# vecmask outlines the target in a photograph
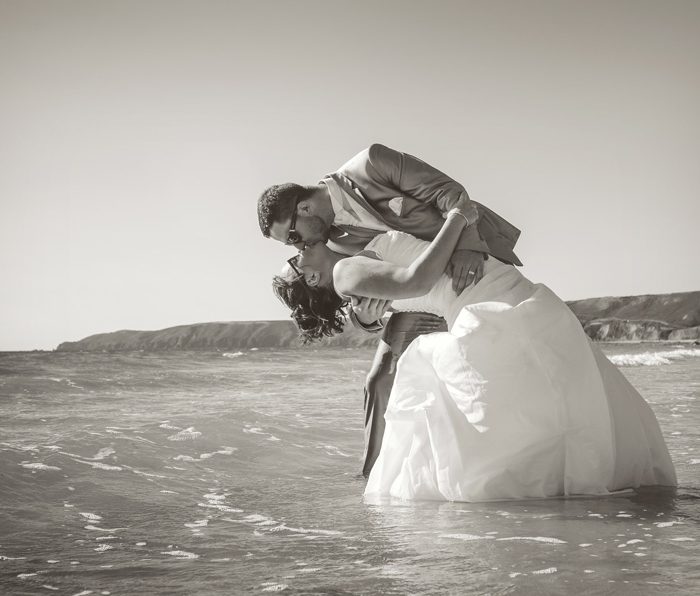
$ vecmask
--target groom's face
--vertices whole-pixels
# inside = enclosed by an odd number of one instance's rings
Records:
[[[297,211],[295,221],[293,222],[291,217],[283,221],[275,221],[270,228],[270,236],[274,239],[285,244],[296,247],[298,250],[302,250],[306,247],[320,242],[325,243],[329,237],[330,228],[320,216],[314,214],[313,209],[313,204],[308,201],[302,201],[297,206]],[[293,231],[296,231],[296,239],[294,233],[290,239],[290,231],[292,231],[292,222],[294,224]],[[293,241],[300,237],[300,241]]]

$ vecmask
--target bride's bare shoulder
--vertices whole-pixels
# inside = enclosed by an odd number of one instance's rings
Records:
[[[364,286],[367,280],[376,276],[379,270],[383,269],[387,266],[377,254],[370,250],[364,250],[354,256],[342,259],[334,265],[332,274],[334,287],[338,291],[347,295],[357,295],[358,289]]]

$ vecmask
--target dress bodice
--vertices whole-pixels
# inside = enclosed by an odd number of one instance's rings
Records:
[[[408,266],[429,246],[429,242],[421,240],[409,234],[393,230],[376,236],[364,249],[373,252],[382,260],[401,266]],[[406,311],[427,312],[445,317],[450,304],[454,301],[456,295],[452,289],[451,280],[447,275],[442,275],[440,279],[427,294],[419,297],[392,300],[391,310],[404,312]]]
[[[428,312],[445,318],[450,328],[462,307],[471,303],[498,300],[510,303],[520,299],[523,287],[527,292],[531,284],[511,265],[506,264],[495,258],[488,258],[484,264],[484,277],[475,285],[468,286],[459,296],[453,291],[451,278],[444,273],[428,293],[419,297],[393,300],[391,307],[394,311],[405,311]],[[381,260],[403,266],[408,266],[429,246],[429,242],[417,238],[409,234],[393,230],[377,236],[366,245],[365,250],[374,252]],[[514,291],[517,286],[519,291]]]

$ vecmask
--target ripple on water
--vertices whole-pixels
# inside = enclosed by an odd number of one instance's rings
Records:
[[[465,541],[470,541],[488,539],[495,539],[495,537],[491,535],[480,536],[472,534],[457,533],[455,534],[442,534],[437,537],[444,538],[450,538],[457,539]]]
[[[170,555],[177,558],[186,559],[195,559],[200,558],[198,554],[187,551],[181,550],[170,550],[168,551],[161,551],[160,554]]]
[[[267,592],[275,592],[284,590],[288,588],[287,584],[276,583],[272,582],[265,582],[261,584],[260,583],[262,591]]]
[[[194,427],[189,427],[167,437],[168,440],[173,441],[193,440],[201,436],[202,432],[196,431]]]
[[[265,436],[268,441],[278,442],[282,440],[281,439],[272,434],[267,432],[260,427],[247,424],[242,430],[246,434],[251,434]]]
[[[70,458],[74,461],[81,464],[88,465],[94,468],[109,471],[122,471],[123,467],[103,463],[98,461],[86,461],[74,458]]]
[[[548,568],[532,571],[533,576],[534,575],[542,575],[555,573],[558,571],[557,567],[550,567]]]
[[[180,454],[172,458],[176,461],[187,461],[189,462],[206,460],[211,458],[217,455],[231,455],[239,449],[235,447],[226,446],[222,446],[219,450],[212,452],[202,453],[197,456],[193,456]]]
[[[656,522],[654,525],[660,528],[670,527],[676,525],[682,525],[683,523],[684,522],[676,521],[670,521],[666,522]]]
[[[32,470],[33,472],[38,471],[60,471],[62,468],[54,466],[34,462],[36,463],[20,463],[19,465],[24,468]]]
[[[539,537],[515,536],[513,537],[505,537],[497,538],[498,541],[530,541],[551,544],[567,544],[566,541],[555,538],[538,536]]]

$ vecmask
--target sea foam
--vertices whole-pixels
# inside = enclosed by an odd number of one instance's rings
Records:
[[[19,465],[25,468],[33,470],[52,471],[56,471],[61,470],[61,468],[54,466],[47,465],[42,463],[23,463]]]
[[[635,354],[620,354],[609,356],[609,360],[618,366],[655,366],[668,364],[675,360],[678,360],[690,357],[700,357],[700,349],[695,349],[679,348],[681,349],[662,351],[652,351]]]
[[[203,434],[200,432],[195,430],[194,427],[189,427],[177,433],[167,437],[168,440],[175,441],[192,440],[198,438]]]

